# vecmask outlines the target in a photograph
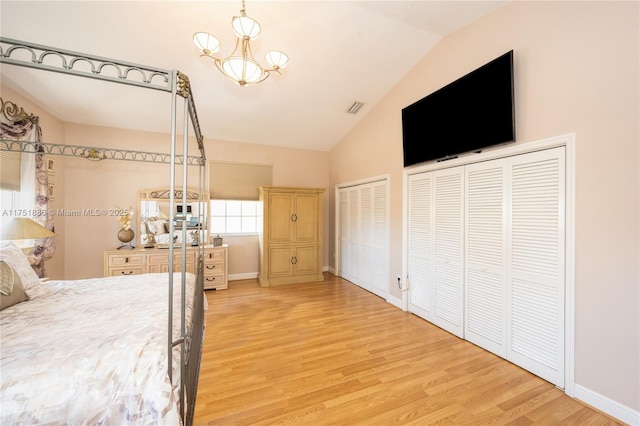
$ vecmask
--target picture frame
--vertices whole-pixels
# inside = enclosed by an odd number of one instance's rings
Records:
[[[48,198],[50,201],[55,199],[55,187],[54,183],[49,183],[47,186],[47,194]]]
[[[45,159],[45,164],[46,170],[48,174],[54,174],[55,172],[55,160],[54,158],[50,156],[46,156]]]

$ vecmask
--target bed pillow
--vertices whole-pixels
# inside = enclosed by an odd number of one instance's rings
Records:
[[[164,221],[162,220],[151,220],[147,221],[147,227],[149,232],[152,233],[161,234],[159,233],[164,233]]]
[[[4,261],[0,261],[0,311],[19,303],[29,300],[29,297],[23,287],[18,274]]]
[[[20,279],[23,288],[27,291],[34,286],[39,284],[39,278],[29,263],[27,258],[20,248],[11,242],[5,242],[0,245],[0,261],[6,262],[14,271]]]

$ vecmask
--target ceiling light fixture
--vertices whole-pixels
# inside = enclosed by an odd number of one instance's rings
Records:
[[[260,34],[261,28],[258,22],[246,15],[245,10],[245,4],[244,0],[242,2],[241,16],[233,16],[232,21],[232,27],[237,37],[235,48],[229,57],[221,59],[212,56],[221,49],[219,40],[211,34],[202,32],[195,33],[193,37],[194,43],[202,55],[213,59],[217,68],[229,79],[240,86],[262,82],[273,72],[280,73],[280,69],[284,68],[288,62],[288,56],[280,51],[269,51],[266,55],[266,60],[271,69],[264,68],[254,59],[251,51],[250,42]]]

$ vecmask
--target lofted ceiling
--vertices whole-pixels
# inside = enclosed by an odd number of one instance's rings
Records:
[[[330,151],[434,45],[446,35],[503,6],[507,1],[280,1],[246,0],[246,13],[262,25],[262,33],[252,44],[253,55],[265,66],[264,54],[273,48],[289,54],[290,62],[281,75],[273,74],[264,83],[240,88],[224,78],[209,58],[201,58],[192,42],[192,34],[199,31],[210,32],[222,41],[221,56],[230,54],[235,44],[231,23],[231,17],[239,15],[242,1],[1,1],[0,6],[0,36],[167,69],[177,69],[189,76],[204,138],[325,151]],[[1,83],[33,100],[64,122],[169,133],[170,103],[163,99],[164,93],[2,64],[0,70]],[[356,100],[365,105],[354,115],[346,112]]]

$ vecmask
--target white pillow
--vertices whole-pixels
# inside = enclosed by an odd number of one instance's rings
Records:
[[[28,259],[21,249],[11,242],[4,242],[0,244],[0,259],[8,264],[18,275],[22,284],[23,288],[27,291],[39,283],[39,278],[29,263]]]
[[[164,221],[162,220],[148,220],[147,223],[147,228],[150,233],[154,233],[159,234],[165,233],[164,225]]]

